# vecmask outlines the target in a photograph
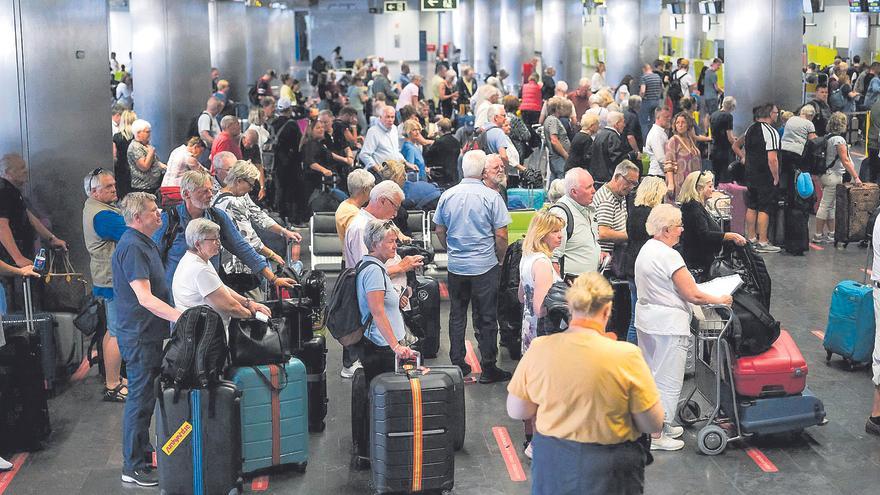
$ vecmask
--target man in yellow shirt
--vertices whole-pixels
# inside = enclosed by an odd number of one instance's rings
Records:
[[[336,230],[341,242],[344,243],[345,235],[349,225],[360,210],[369,200],[370,192],[375,184],[375,177],[370,173],[363,169],[356,169],[349,174],[347,180],[347,185],[350,196],[340,204],[335,213]]]

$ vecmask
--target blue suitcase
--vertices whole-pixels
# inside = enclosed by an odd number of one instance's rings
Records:
[[[840,354],[851,367],[857,364],[871,363],[875,336],[875,320],[873,303],[872,290],[871,286],[852,281],[846,280],[839,283],[835,288],[832,296],[828,320],[823,343],[827,353],[826,361],[830,361],[832,354]]]
[[[234,368],[231,372],[231,380],[242,391],[241,412],[241,437],[244,473],[250,473],[254,471],[275,466],[294,464],[299,471],[304,471],[308,460],[308,416],[306,367],[299,359],[293,358],[283,367],[276,365]]]
[[[546,196],[546,192],[542,189],[533,189],[511,188],[507,190],[507,204],[509,209],[529,209],[540,210],[544,204]]]
[[[797,431],[812,426],[824,424],[826,415],[823,403],[806,387],[801,394],[780,397],[740,400],[738,404],[740,423],[743,432],[763,435]]]

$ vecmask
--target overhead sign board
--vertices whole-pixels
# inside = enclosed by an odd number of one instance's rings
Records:
[[[392,1],[386,0],[384,3],[384,12],[402,12],[406,10],[406,1]]]
[[[432,11],[453,10],[457,8],[458,4],[458,0],[421,0],[421,11]]]

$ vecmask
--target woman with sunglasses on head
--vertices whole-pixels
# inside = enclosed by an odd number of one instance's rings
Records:
[[[652,209],[646,222],[647,233],[652,236],[640,250],[635,263],[635,280],[638,296],[635,314],[638,344],[653,375],[661,396],[665,417],[662,432],[653,435],[651,450],[680,450],[685,443],[677,438],[683,434],[683,427],[672,425],[683,383],[690,332],[691,310],[689,305],[722,304],[728,305],[732,303],[732,296],[715,296],[701,292],[680,253],[673,248],[679,241],[684,229],[681,211],[673,205],[661,204]]]
[[[275,221],[250,198],[249,193],[256,184],[260,176],[259,169],[249,161],[238,160],[227,173],[224,186],[213,199],[212,206],[224,211],[230,218],[244,238],[258,253],[280,265],[286,263],[283,254],[276,253],[263,243],[256,231],[256,226],[298,243],[302,240],[300,234],[284,228]],[[255,299],[262,299],[258,289],[259,277],[251,272],[244,262],[224,249],[221,254],[221,264],[226,275],[225,279],[229,286],[238,292],[251,295]]]
[[[688,268],[694,271],[699,281],[703,281],[715,257],[720,251],[724,242],[732,242],[739,246],[745,246],[746,240],[742,235],[732,232],[725,232],[708,211],[706,205],[715,192],[714,185],[714,174],[708,171],[703,172],[691,172],[685,179],[677,199],[680,204],[684,228],[681,238],[682,255]]]
[[[666,178],[669,197],[673,201],[678,195],[685,177],[692,172],[701,170],[702,166],[701,152],[698,148],[693,117],[685,110],[675,115],[672,124],[673,133],[666,145],[664,171]]]

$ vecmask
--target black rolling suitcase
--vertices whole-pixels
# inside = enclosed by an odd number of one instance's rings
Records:
[[[311,339],[302,343],[301,349],[295,350],[293,355],[304,363],[307,369],[309,432],[323,432],[326,426],[324,419],[327,415],[328,405],[326,373],[326,338],[322,335],[316,335]]]
[[[813,196],[807,199],[801,198],[797,192],[791,191],[788,196],[788,207],[784,212],[784,227],[785,231],[783,247],[788,254],[798,255],[802,255],[809,250],[809,218],[812,207],[815,200]]]
[[[384,373],[376,377],[369,386],[370,440],[372,487],[378,493],[434,491],[451,490],[454,484],[453,415],[451,410],[454,394],[453,380],[447,373],[431,372],[424,374],[421,368],[407,367],[394,373]]]
[[[193,389],[160,389],[161,379],[157,378],[155,386],[158,400],[156,406],[156,446],[158,450],[159,488],[162,495],[219,495],[238,494],[242,492],[241,418],[240,413],[241,393],[232,382],[222,381],[207,388]]]
[[[440,298],[439,283],[433,278],[419,275],[415,277],[416,281],[413,291],[413,297],[410,298],[411,310],[404,313],[405,322],[415,336],[419,337],[418,350],[424,358],[429,359],[436,358],[440,344]]]
[[[463,448],[466,432],[466,408],[464,388],[464,378],[460,368],[455,365],[433,365],[429,367],[431,371],[445,373],[452,379],[453,385],[453,392],[449,410],[451,419],[451,424],[450,429],[453,439],[453,445],[455,452]]]
[[[41,365],[41,343],[38,337],[30,334],[22,327],[4,326],[6,345],[0,348],[0,445],[5,451],[40,450],[43,442],[51,432],[46,390]]]
[[[33,294],[30,278],[26,277],[23,280],[23,300],[24,312],[9,314],[3,317],[3,325],[9,327],[20,327],[40,341],[40,351],[39,355],[45,388],[51,395],[57,380],[57,366],[56,359],[57,351],[55,337],[55,320],[51,312],[34,312]]]

